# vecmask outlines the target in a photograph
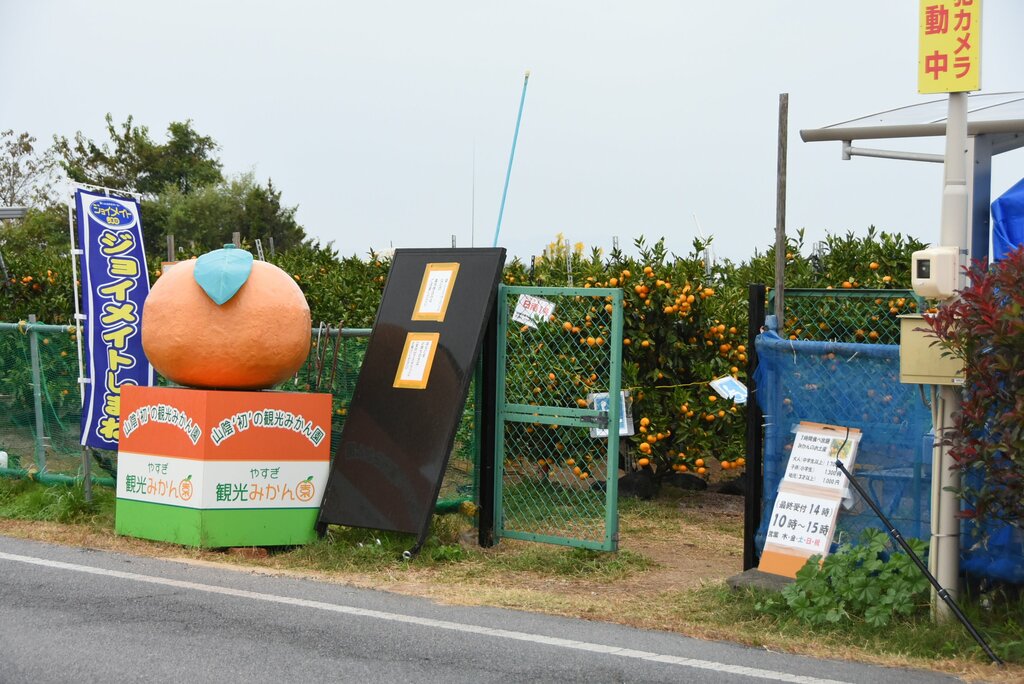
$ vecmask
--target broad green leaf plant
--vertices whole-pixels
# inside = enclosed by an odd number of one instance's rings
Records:
[[[885,626],[899,616],[910,616],[927,609],[929,582],[906,553],[891,550],[887,533],[870,527],[864,531],[858,544],[845,544],[835,553],[822,560],[820,555],[812,556],[797,574],[796,581],[785,588],[779,597],[770,597],[758,602],[755,607],[761,612],[777,614],[790,613],[807,624],[821,626],[849,621],[861,621],[873,627]],[[927,542],[912,538],[907,543],[920,558],[927,553]]]

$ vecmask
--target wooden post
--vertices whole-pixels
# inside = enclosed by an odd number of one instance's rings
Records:
[[[237,247],[241,247],[240,232],[237,231],[232,233],[232,240],[233,244]]]
[[[777,177],[777,197],[775,257],[774,308],[779,334],[782,335],[784,330],[784,275],[787,247],[785,221],[786,211],[786,183],[788,123],[788,93],[782,93],[779,97]]]
[[[172,234],[167,235],[167,261],[170,262],[176,261],[175,254],[175,242],[173,233]]]

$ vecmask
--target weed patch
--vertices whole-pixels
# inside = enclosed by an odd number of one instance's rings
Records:
[[[106,526],[113,527],[115,495],[113,491],[102,487],[93,488],[93,501],[87,503],[82,485],[67,485],[45,486],[27,479],[14,479],[0,478],[0,517],[17,519]]]

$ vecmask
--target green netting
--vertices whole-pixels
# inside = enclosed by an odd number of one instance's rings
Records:
[[[8,453],[8,468],[46,468],[49,472],[77,475],[81,466],[81,449],[79,445],[80,403],[76,343],[74,330],[66,326],[35,326],[5,324],[0,327],[0,449]],[[38,361],[35,370],[38,374],[40,393],[36,393],[32,349],[34,345]]]
[[[501,502],[499,536],[544,541],[593,548],[614,549],[617,512],[608,485],[610,469],[613,488],[618,476],[617,464],[609,467],[611,441],[607,436],[594,436],[597,426],[607,427],[607,420],[595,407],[595,394],[618,391],[618,361],[613,352],[621,350],[621,325],[613,326],[613,314],[622,301],[600,290],[550,290],[504,287],[498,339],[504,338],[504,354],[499,356],[499,395],[502,441],[498,451],[503,463],[499,482]],[[519,297],[530,291],[555,305],[553,315],[529,324],[513,320]]]
[[[807,289],[786,289],[784,293],[784,316],[780,333],[781,337],[798,340],[890,344],[898,344],[900,335],[899,315],[922,313],[926,303],[909,290],[888,290],[843,289],[837,290]],[[769,297],[768,313],[773,313],[774,292]]]
[[[81,401],[78,385],[77,344],[74,329],[66,326],[28,325],[0,322],[0,450],[8,453],[8,471],[33,470],[80,478],[82,471],[82,450],[80,444]],[[338,445],[368,341],[369,330],[314,329],[309,358],[297,375],[277,388],[283,391],[332,393],[332,458]],[[441,498],[446,500],[477,499],[475,430],[479,422],[475,414],[476,403],[472,390],[442,488]],[[109,476],[116,472],[116,453],[92,450],[95,460],[93,475]],[[38,369],[40,391],[36,402],[34,368]],[[32,360],[33,337],[38,354],[38,363],[34,366]],[[158,376],[157,384],[170,385],[166,379]],[[37,426],[37,403],[41,420],[41,430]]]

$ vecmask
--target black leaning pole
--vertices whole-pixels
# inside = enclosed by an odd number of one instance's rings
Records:
[[[760,523],[763,493],[763,434],[762,430],[763,416],[757,401],[757,387],[754,381],[754,373],[758,365],[758,357],[756,349],[756,337],[760,334],[765,318],[765,299],[766,289],[764,284],[750,284],[748,288],[747,375],[748,396],[746,406],[746,479],[744,516],[743,571],[749,570],[759,565],[755,542],[755,535]]]
[[[993,652],[987,643],[945,588],[941,586],[923,562],[911,548],[897,528],[893,525],[865,490],[844,465],[841,460],[837,459],[835,464],[847,478],[850,483],[885,525],[889,534],[909,556],[935,589],[938,595],[946,604],[969,633],[995,664],[1000,666],[1004,665],[1003,661]]]

